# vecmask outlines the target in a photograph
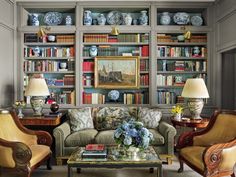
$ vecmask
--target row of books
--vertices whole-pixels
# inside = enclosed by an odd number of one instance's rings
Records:
[[[124,53],[129,53],[129,56],[140,56],[145,57],[149,56],[149,46],[147,45],[142,46],[138,47],[126,47],[105,45],[99,45],[97,48],[97,56],[124,56]],[[90,47],[84,47],[83,50],[83,56],[86,57],[90,57]]]
[[[37,48],[29,47],[25,47],[24,50],[24,57],[73,57],[75,56],[75,52],[74,47],[42,47],[35,49]]]
[[[162,60],[157,62],[157,70],[160,71],[189,71],[206,72],[207,70],[207,62],[205,61],[172,61]]]
[[[59,43],[74,43],[75,41],[75,35],[56,35],[56,42]]]
[[[140,75],[140,85],[143,86],[148,86],[149,84],[149,74],[142,74],[144,75]]]
[[[163,34],[157,34],[157,42],[178,42],[177,35]],[[192,35],[190,39],[185,39],[184,43],[185,42],[195,42],[202,43],[207,42],[207,36],[205,35]]]
[[[27,60],[28,61],[24,61],[24,71],[27,72],[34,72],[38,71],[47,72],[66,71],[73,71],[74,69],[72,64],[71,68],[69,64],[67,68],[61,68],[60,65],[61,62],[59,61],[47,61],[49,60],[39,61],[40,60],[35,61]]]
[[[144,60],[143,58],[141,61],[140,59],[140,71],[149,71],[149,60],[147,59]]]
[[[157,46],[157,57],[206,57],[207,55],[207,51],[206,47],[200,47],[200,50],[198,54],[194,53],[194,47],[179,47],[163,46]]]
[[[148,104],[149,102],[149,96],[148,92],[137,92],[133,93],[124,93],[123,96],[123,101],[124,99],[123,103],[128,105],[131,104]]]
[[[156,78],[156,85],[159,86],[184,86],[185,82],[183,80],[182,76],[166,75],[158,74]]]
[[[135,43],[142,42],[148,42],[149,40],[149,34],[120,34],[116,36],[107,34],[84,34],[84,42],[137,42]]]
[[[51,34],[49,35],[54,35],[56,37],[56,41],[53,42],[62,43],[74,43],[75,41],[75,35],[69,35],[55,34]],[[43,37],[38,37],[38,35],[34,33],[29,33],[31,34],[25,34],[24,37],[24,42],[27,43],[27,42],[31,43],[31,42],[33,43],[44,42],[42,38]]]
[[[94,70],[94,62],[88,61],[84,61],[83,63],[82,70],[85,71],[89,71],[93,72]]]
[[[158,91],[157,89],[157,103],[160,104],[176,104],[176,93],[173,91],[163,90],[159,89]]]
[[[89,93],[83,92],[83,104],[104,104],[105,102],[105,95],[98,93]]]

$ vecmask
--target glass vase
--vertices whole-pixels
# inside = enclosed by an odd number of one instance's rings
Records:
[[[127,151],[127,155],[133,160],[139,160],[140,158],[139,157],[139,153],[140,149],[136,147],[131,147],[133,146],[129,147],[126,151]]]
[[[23,111],[22,113],[22,108],[18,108],[18,115],[16,115],[20,118],[23,118],[24,116]]]

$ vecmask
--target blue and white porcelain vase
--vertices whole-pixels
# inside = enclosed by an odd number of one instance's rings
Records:
[[[170,18],[169,12],[163,12],[160,18],[160,24],[163,25],[169,25],[171,21],[171,16]]]
[[[34,26],[39,26],[39,18],[38,20],[39,15],[37,14],[31,14],[31,25]]]
[[[147,12],[148,11],[144,10],[140,12],[141,14],[141,16],[139,18],[139,24],[142,25],[147,25],[148,23],[148,19]]]
[[[105,18],[104,14],[99,14],[97,18],[97,21],[98,25],[105,25],[106,21],[106,16]]]
[[[129,13],[125,13],[127,14],[124,14],[123,19],[124,17],[123,21],[124,19],[124,25],[131,25],[132,23],[132,18],[130,14]]]
[[[90,10],[85,10],[84,13],[84,18],[83,19],[84,25],[89,26],[92,24],[92,15]]]
[[[95,45],[90,47],[90,51],[88,52],[90,52],[90,56],[93,57],[97,56],[97,47]]]
[[[69,15],[67,15],[65,19],[65,24],[68,26],[72,25],[72,17]]]

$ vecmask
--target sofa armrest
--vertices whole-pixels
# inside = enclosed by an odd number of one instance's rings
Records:
[[[167,149],[168,154],[173,155],[174,155],[174,137],[176,134],[176,129],[171,125],[164,121],[161,121],[158,127],[158,130],[163,137],[164,137],[165,141],[165,145]]]
[[[57,158],[58,156],[62,156],[63,155],[64,147],[65,147],[64,142],[67,136],[71,134],[71,130],[70,128],[69,121],[67,121],[65,122],[59,126],[54,129],[53,131],[53,135],[55,138],[55,148]]]

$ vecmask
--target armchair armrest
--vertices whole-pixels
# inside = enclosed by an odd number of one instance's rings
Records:
[[[220,171],[232,171],[234,165],[236,161],[236,137],[235,139],[226,143],[221,143],[213,145],[209,147],[204,151],[203,156],[203,160],[209,174],[209,175],[216,174]],[[226,160],[227,158],[227,162]]]
[[[164,137],[165,141],[165,145],[168,150],[168,154],[172,154],[173,156],[174,152],[174,137],[176,134],[176,129],[171,125],[164,121],[161,121],[158,127],[158,130],[163,137]]]
[[[0,154],[1,156],[0,165],[4,167],[12,168],[16,167],[22,169],[23,169],[30,165],[29,163],[31,158],[32,158],[32,153],[30,149],[26,144],[19,142],[17,142],[7,141],[0,138]]]
[[[178,140],[177,144],[176,148],[177,146],[177,149],[180,149],[188,146],[192,146],[193,144],[193,142],[194,132],[190,131],[192,132],[185,132],[181,134]]]
[[[61,156],[63,155],[64,147],[65,147],[64,142],[66,137],[71,134],[71,130],[70,128],[69,121],[68,121],[64,122],[64,123],[57,127],[53,130],[53,134],[55,138],[56,156]]]

